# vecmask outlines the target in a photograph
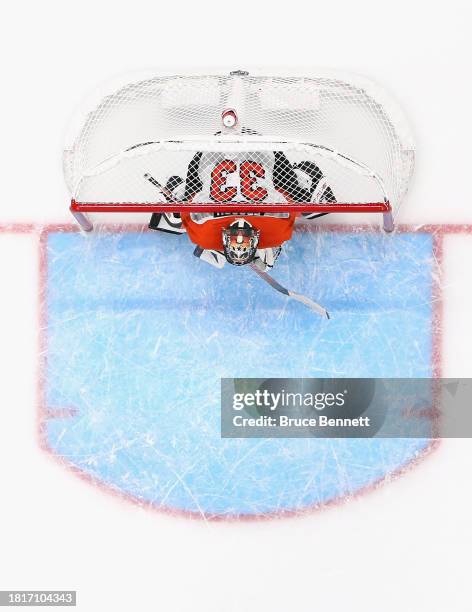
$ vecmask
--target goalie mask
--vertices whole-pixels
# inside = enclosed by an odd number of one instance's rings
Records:
[[[224,252],[226,259],[230,264],[237,265],[244,265],[250,263],[255,257],[256,252],[259,239],[260,231],[252,227],[250,223],[244,219],[237,219],[227,228],[223,229],[222,235],[223,239]]]

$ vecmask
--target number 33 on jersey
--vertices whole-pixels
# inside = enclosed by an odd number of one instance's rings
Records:
[[[265,168],[261,163],[249,160],[245,160],[239,163],[232,160],[224,160],[217,164],[211,173],[210,194],[210,198],[217,202],[240,201],[238,197],[251,202],[264,201],[268,195],[267,187],[259,186],[258,180],[265,180]]]
[[[252,154],[248,153],[231,155],[221,154],[217,157],[214,152],[203,154],[198,167],[199,191],[192,196],[192,201],[206,203],[213,201],[220,204],[225,202],[272,203],[290,203],[290,197],[274,186],[273,177],[275,158],[273,153],[263,153],[259,152]],[[205,249],[222,250],[222,229],[228,225],[237,217],[246,216],[242,207],[241,214],[227,213],[182,213],[182,220],[192,241]],[[263,216],[246,214],[253,226],[261,231],[261,239],[260,248],[279,246],[291,237],[296,214],[266,212]]]

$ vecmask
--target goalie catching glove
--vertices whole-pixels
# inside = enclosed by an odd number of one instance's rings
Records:
[[[181,234],[186,232],[179,213],[153,213],[148,226],[150,229],[173,234]],[[169,202],[183,200],[185,189],[184,180],[178,176],[171,176],[168,180],[163,191],[167,201]]]

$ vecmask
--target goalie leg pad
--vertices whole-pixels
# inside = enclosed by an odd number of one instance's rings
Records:
[[[281,246],[273,248],[258,249],[256,253],[256,257],[252,263],[261,270],[266,272],[272,269],[281,252],[282,248]]]
[[[179,235],[186,232],[179,213],[153,213],[148,227],[153,230]]]
[[[336,203],[336,199],[330,186],[327,182],[322,172],[318,166],[312,162],[304,161],[303,162],[293,165],[299,181],[305,188],[309,190],[311,202],[326,203]],[[330,213],[302,213],[303,217],[309,220],[318,218]]]

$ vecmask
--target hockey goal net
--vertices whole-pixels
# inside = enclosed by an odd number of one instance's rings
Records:
[[[71,210],[83,229],[92,230],[92,224],[86,213],[112,212],[215,211],[334,213],[338,212],[382,213],[384,229],[393,230],[393,217],[404,197],[413,168],[414,146],[401,112],[383,92],[365,80],[317,75],[304,77],[256,76],[237,71],[226,75],[186,76],[158,76],[130,83],[102,97],[84,117],[81,126],[64,153],[65,178],[72,195]],[[181,189],[171,193],[167,187],[170,178],[178,176],[182,181]],[[294,171],[300,188],[293,189]],[[308,175],[298,170],[310,168]]]

